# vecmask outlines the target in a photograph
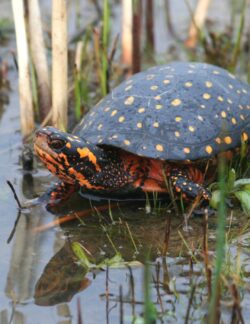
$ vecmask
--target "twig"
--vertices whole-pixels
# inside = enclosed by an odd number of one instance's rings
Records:
[[[160,306],[162,315],[164,315],[164,311],[163,302],[161,296],[159,284],[159,278],[160,264],[161,263],[157,262],[156,267],[156,280],[155,277],[152,275],[153,284],[154,283],[157,295],[157,300]]]
[[[109,266],[107,266],[106,271],[105,288],[106,305],[106,322],[109,323]]]
[[[203,232],[203,248],[204,260],[206,276],[207,281],[208,295],[208,300],[210,300],[211,294],[211,270],[209,267],[208,247],[208,211],[206,211],[204,215]]]
[[[123,312],[124,314],[123,307],[123,302],[122,289],[122,285],[120,285],[119,289],[119,293],[120,309],[120,324],[123,324],[124,323],[123,318]]]
[[[171,216],[169,213],[167,216],[165,229],[164,244],[163,251],[163,255],[166,256],[168,250],[169,244],[170,233],[171,225]]]
[[[83,324],[82,318],[81,307],[80,302],[80,298],[78,298],[77,301],[77,324]]]
[[[240,302],[240,298],[237,287],[235,283],[233,283],[230,288],[233,299],[233,303],[232,316],[231,323],[236,323],[245,324],[244,319],[242,315]]]
[[[128,264],[127,268],[128,266],[129,274],[129,281],[131,289],[131,297],[132,311],[132,315],[134,319],[135,317],[135,285],[132,269]]]
[[[108,57],[109,69],[110,69],[114,56],[116,52],[119,38],[119,34],[117,34],[114,39],[113,42],[111,51]]]
[[[185,322],[183,323],[188,324],[189,322],[190,311],[191,309],[192,303],[194,296],[196,288],[196,284],[195,286],[194,284],[191,290],[190,298],[189,299],[188,306],[185,318]]]
[[[19,221],[21,215],[21,211],[19,209],[17,217],[14,224],[13,228],[7,240],[7,244],[9,244],[11,241],[15,233],[17,225]]]
[[[22,209],[23,209],[23,208],[17,195],[13,185],[12,184],[8,179],[7,182],[7,183],[12,191],[15,199],[17,203],[19,208]]]
[[[199,204],[201,202],[202,194],[203,193],[199,193],[195,198],[191,206],[188,211],[187,215],[183,215],[185,216],[184,219],[185,225],[187,229],[188,227],[188,222],[192,214],[195,209]]]

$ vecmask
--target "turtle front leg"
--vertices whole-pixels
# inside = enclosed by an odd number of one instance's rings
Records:
[[[170,179],[174,189],[176,192],[181,193],[184,198],[190,199],[194,199],[199,195],[205,199],[205,200],[209,200],[211,197],[211,193],[199,183],[197,183],[191,179],[190,178],[188,174],[188,171],[184,169],[177,169],[177,168],[171,170],[169,176]]]
[[[61,182],[57,183],[49,190],[41,196],[38,199],[38,203],[45,202],[47,205],[47,207],[53,207],[57,205],[62,202],[67,201],[72,195],[74,193],[78,191],[79,187],[78,185],[66,183],[67,182]]]

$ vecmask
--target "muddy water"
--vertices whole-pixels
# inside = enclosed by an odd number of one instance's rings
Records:
[[[9,62],[10,67],[9,76],[11,88],[9,95],[9,104],[0,107],[0,181],[1,185],[0,202],[0,323],[76,323],[80,307],[83,323],[118,323],[123,312],[124,322],[131,323],[133,317],[140,324],[139,318],[143,311],[145,261],[149,260],[152,277],[151,290],[152,301],[159,312],[159,322],[170,323],[183,323],[186,314],[193,284],[197,286],[190,313],[191,322],[200,322],[206,312],[206,304],[207,286],[204,274],[204,265],[199,253],[202,249],[203,235],[203,219],[199,217],[190,219],[188,232],[183,229],[183,219],[162,206],[165,202],[157,203],[151,202],[152,210],[146,214],[145,202],[116,203],[112,203],[111,210],[96,211],[104,202],[91,202],[77,197],[59,210],[48,211],[45,206],[41,205],[22,211],[14,236],[8,245],[7,241],[19,212],[16,203],[5,180],[12,182],[21,201],[26,201],[46,191],[55,180],[47,171],[36,165],[33,172],[24,174],[19,162],[22,145],[22,140],[20,132],[17,86],[17,74],[8,51],[13,45],[11,40],[7,47],[1,48],[1,57]],[[235,272],[238,259],[238,271],[241,271],[242,279],[240,290],[242,298],[242,312],[245,319],[249,318],[250,301],[249,290],[250,279],[249,252],[250,245],[249,218],[237,210],[228,216],[227,230],[229,239],[227,268]],[[92,209],[92,213],[76,221],[45,230],[41,226],[54,220],[60,216],[70,214],[78,207],[80,216],[84,210]],[[188,17],[181,4],[176,1],[172,7],[172,15],[178,18],[181,23],[178,32],[182,33],[188,21]],[[82,264],[73,249],[75,243],[82,245],[89,257],[91,264],[88,268]],[[216,216],[209,218],[209,250],[214,254],[214,242],[216,225]],[[231,316],[230,304],[226,303],[229,299],[225,294],[223,298],[223,319],[228,322]],[[166,241],[166,223],[171,218],[167,257],[162,256]],[[117,254],[122,256],[124,262],[112,262],[108,268],[103,264],[99,266],[105,259],[110,261]],[[0,3],[1,12],[11,17],[9,3],[4,1]],[[113,8],[115,13],[114,26],[119,30],[119,6]],[[168,46],[157,38],[158,53],[165,51]],[[44,9],[47,15],[50,9],[49,2],[45,2]],[[210,15],[219,12],[214,3]],[[73,18],[69,28],[73,34],[75,23]],[[157,1],[157,7],[160,11],[164,1]],[[157,37],[163,38],[164,32],[163,27]],[[191,251],[194,251],[194,262],[190,261]],[[87,16],[91,16],[94,12],[88,9]],[[157,23],[163,26],[164,22],[158,19]],[[74,18],[74,6],[71,11]]]

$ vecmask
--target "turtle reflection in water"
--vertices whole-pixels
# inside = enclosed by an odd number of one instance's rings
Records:
[[[51,259],[44,269],[42,274],[35,287],[35,295],[34,293],[35,304],[43,306],[50,306],[58,304],[64,302],[69,302],[75,294],[87,288],[90,284],[90,280],[85,277],[88,269],[84,269],[83,265],[76,262],[79,261],[74,254],[69,244],[65,244],[63,248],[58,251]]]
[[[72,135],[47,126],[37,131],[35,141],[35,151],[48,169],[62,180],[57,186],[50,191],[50,203],[55,203],[67,198],[74,192],[115,195],[137,192],[167,192],[166,179],[171,183],[177,196],[180,195],[189,200],[201,195],[207,201],[210,197],[204,177],[204,163],[210,160],[214,161],[221,152],[232,153],[240,147],[242,141],[247,141],[250,133],[250,87],[225,70],[212,65],[201,63],[180,63],[176,62],[168,65],[157,66],[135,75],[117,87],[88,113],[84,117]]]

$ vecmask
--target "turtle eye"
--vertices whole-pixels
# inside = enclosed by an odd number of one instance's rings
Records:
[[[65,141],[60,139],[53,139],[49,144],[49,146],[53,149],[62,149],[65,145]]]

